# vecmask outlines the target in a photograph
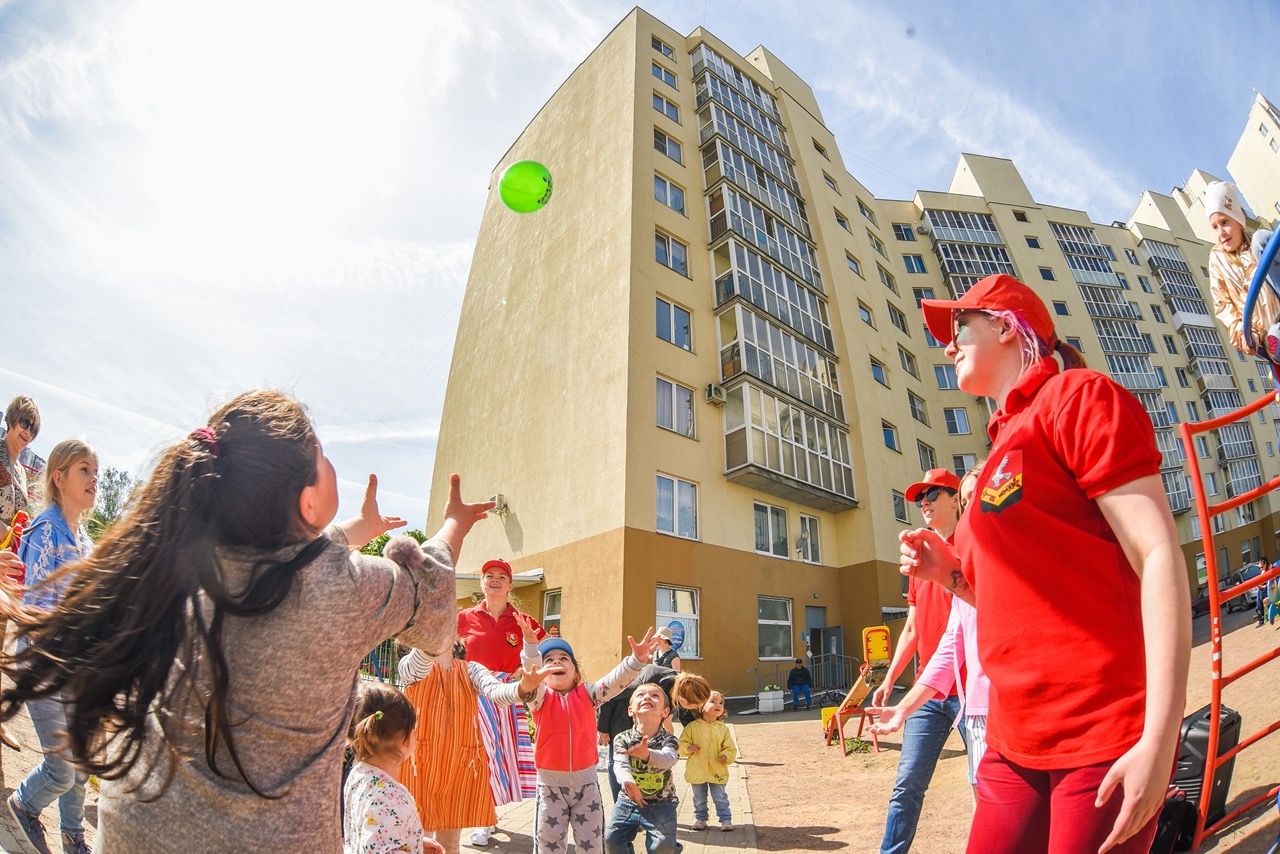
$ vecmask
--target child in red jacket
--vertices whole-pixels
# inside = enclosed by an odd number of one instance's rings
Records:
[[[657,645],[651,627],[639,642],[627,637],[633,653],[598,682],[583,682],[572,648],[564,638],[548,637],[537,644],[541,663],[526,659],[521,682],[508,687],[518,690],[519,699],[527,704],[536,726],[535,763],[537,771],[537,796],[534,851],[538,854],[563,854],[567,849],[568,832],[572,825],[576,849],[583,854],[603,854],[603,807],[597,779],[596,706],[618,693],[637,676]],[[526,645],[537,642],[534,625],[518,614]]]

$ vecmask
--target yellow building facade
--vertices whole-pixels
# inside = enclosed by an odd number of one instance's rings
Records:
[[[472,531],[458,571],[473,572],[487,557],[504,556],[529,580],[516,594],[525,610],[561,627],[589,678],[607,671],[650,624],[675,627],[684,665],[734,696],[783,680],[795,657],[859,655],[861,629],[905,615],[896,534],[921,520],[902,493],[931,466],[964,471],[985,453],[990,404],[957,390],[949,359],[924,330],[918,300],[962,293],[983,275],[1008,271],[1037,289],[1056,312],[1061,337],[1077,340],[1092,366],[1110,372],[1136,393],[1152,415],[1165,457],[1165,482],[1194,577],[1199,538],[1183,464],[1174,422],[1225,411],[1261,394],[1269,380],[1222,345],[1206,306],[1208,248],[1173,197],[1145,194],[1129,223],[1094,224],[1086,213],[1036,203],[1008,160],[964,154],[946,192],[921,191],[911,200],[878,200],[847,170],[810,87],[762,46],[744,57],[701,28],[684,36],[637,8],[572,73],[496,166],[491,185],[512,162],[531,158],[547,165],[557,181],[547,208],[524,216],[504,208],[494,191],[486,206],[463,304],[439,436],[432,495],[444,496],[450,472],[462,473],[468,495],[502,495],[506,511]],[[1273,412],[1265,420],[1207,442],[1202,462],[1225,490],[1240,491],[1277,473]],[[1225,566],[1276,547],[1271,507],[1255,506],[1224,522]]]

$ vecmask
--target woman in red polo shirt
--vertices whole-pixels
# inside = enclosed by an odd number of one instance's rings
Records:
[[[506,561],[496,558],[486,562],[481,569],[481,583],[484,599],[474,607],[459,611],[457,619],[457,632],[466,648],[468,661],[477,662],[504,679],[519,671],[522,630],[515,617],[518,611],[509,601],[512,584],[512,569]],[[530,739],[527,713],[523,705],[497,707],[482,695],[478,699],[482,734],[490,764],[490,782],[496,806],[533,797],[536,793],[533,749]],[[488,846],[493,828],[477,828],[471,835],[472,845]],[[530,615],[524,615],[534,626],[539,639],[546,637],[545,631]]]
[[[978,771],[977,805],[967,851],[1002,854],[1148,851],[1172,770],[1184,704],[1190,642],[1186,567],[1159,472],[1160,460],[1151,421],[1135,397],[1104,375],[1084,368],[1079,352],[1058,340],[1047,307],[1031,289],[1007,275],[985,278],[958,301],[922,301],[926,324],[954,362],[961,390],[993,399],[999,407],[988,427],[992,446],[973,504],[960,523],[954,548],[924,528],[902,534],[902,572],[942,584],[977,608],[979,654],[991,684],[986,754]],[[1066,371],[1052,357],[1061,354]]]

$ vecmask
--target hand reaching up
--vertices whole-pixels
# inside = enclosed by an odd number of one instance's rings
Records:
[[[531,617],[519,611],[515,611],[514,616],[522,631],[523,643],[537,645],[539,641],[537,633],[537,628]]]
[[[649,627],[642,639],[638,643],[630,634],[627,638],[632,650],[632,655],[642,664],[649,662],[652,654],[657,648],[660,640],[655,636],[653,627]]]
[[[496,505],[491,501],[468,503],[462,499],[460,485],[460,475],[452,474],[450,478],[450,487],[444,513],[445,520],[435,537],[447,543],[452,550],[455,567],[459,559],[463,540],[474,524],[478,521],[487,517],[487,512]]]

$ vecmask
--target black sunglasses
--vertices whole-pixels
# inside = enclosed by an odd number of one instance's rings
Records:
[[[933,486],[919,495],[915,502],[917,507],[922,507],[925,500],[931,502],[935,502],[939,495],[944,491],[949,495],[953,496],[957,494],[956,490],[939,486]]]
[[[24,416],[18,419],[17,426],[21,429],[30,433],[33,439],[38,435],[38,426],[28,417]]]

